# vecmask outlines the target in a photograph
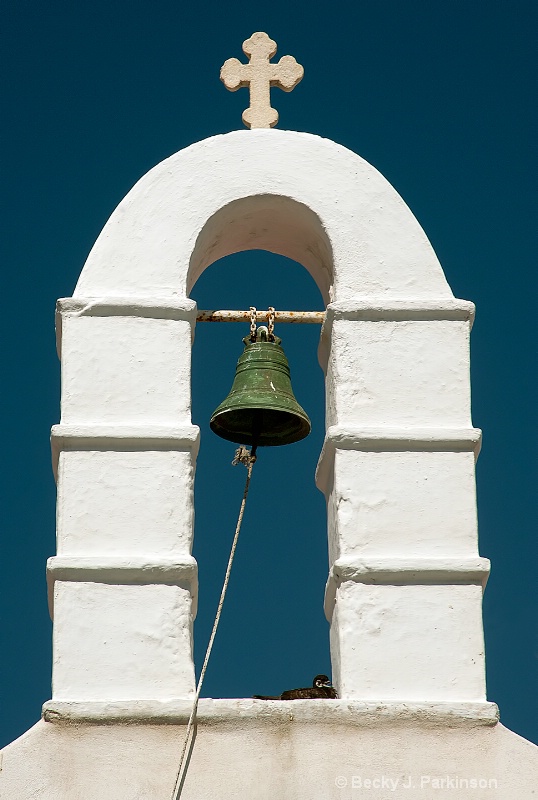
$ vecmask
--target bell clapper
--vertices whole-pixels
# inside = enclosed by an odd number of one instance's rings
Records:
[[[253,446],[250,451],[246,446],[241,445],[235,452],[234,458],[231,463],[234,466],[240,463],[247,467],[248,467],[250,463],[254,463],[257,459],[256,452],[255,453],[256,448]]]

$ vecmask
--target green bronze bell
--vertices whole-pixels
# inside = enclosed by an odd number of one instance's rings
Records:
[[[273,336],[271,342],[266,326],[257,328],[255,340],[248,336],[243,339],[245,348],[238,361],[235,378],[230,393],[214,412],[210,421],[210,426],[214,433],[229,441],[254,446],[280,446],[298,441],[310,434],[311,424],[306,413],[296,401],[291,385],[289,365],[279,337]]]

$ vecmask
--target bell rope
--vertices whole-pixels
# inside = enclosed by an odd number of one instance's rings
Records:
[[[216,634],[230,578],[231,571],[242,523],[251,479],[253,466],[256,461],[256,446],[254,445],[250,451],[242,446],[237,449],[232,465],[240,463],[247,467],[247,476],[237,523],[229,557],[224,580],[214,622],[197,686],[194,700],[188,722],[182,751],[171,800],[178,800],[181,794],[185,780],[186,774],[183,770],[192,728],[195,724],[199,698]],[[194,745],[194,736],[191,745],[191,750]]]

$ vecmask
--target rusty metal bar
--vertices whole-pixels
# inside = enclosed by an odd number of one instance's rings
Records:
[[[197,316],[197,322],[250,322],[251,318],[251,311],[227,310],[199,310]],[[284,323],[323,324],[325,316],[325,311],[275,311],[275,323]],[[257,310],[257,322],[268,322],[269,310]]]

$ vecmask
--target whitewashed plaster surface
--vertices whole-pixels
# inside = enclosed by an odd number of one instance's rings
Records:
[[[369,296],[452,300],[452,295],[430,243],[400,196],[377,170],[350,150],[311,134],[277,130],[235,131],[197,143],[163,161],[140,180],[113,213],[93,247],[74,293],[81,298],[125,296],[184,297],[207,265],[231,252],[259,248],[289,256],[308,268],[328,301]]]
[[[345,555],[410,558],[417,557],[465,557],[477,547],[477,523],[474,478],[475,459],[473,452],[366,452],[358,450],[337,450],[335,454],[333,487],[329,497],[329,506],[334,523],[331,529],[330,547],[333,560]],[[359,484],[356,475],[362,476]]]
[[[57,535],[58,554],[89,556],[96,554],[121,556],[126,554],[140,556],[153,553],[166,557],[189,555],[192,547],[193,515],[185,512],[192,506],[187,481],[192,475],[191,457],[188,452],[161,450],[120,450],[112,455],[106,450],[84,450],[80,451],[63,451],[60,455],[58,468],[59,484]],[[100,503],[95,503],[95,492],[100,495]]]
[[[304,702],[325,705],[336,701],[292,701],[279,710],[252,710],[255,701],[202,701],[196,742],[180,800],[365,800],[388,800],[392,798],[411,800],[535,800],[537,795],[538,749],[499,724],[491,726],[472,723],[435,727],[426,717],[419,723],[400,709],[400,720],[391,719],[378,704],[362,714],[351,714],[339,701],[334,709],[316,708],[316,714],[305,715],[297,706]],[[185,730],[184,725],[67,725],[41,722],[4,751],[0,783],[0,800],[104,800],[170,800]],[[447,788],[446,780],[475,780],[477,788]],[[435,781],[445,781],[444,788],[431,788]],[[479,781],[485,781],[487,789],[480,788]],[[210,711],[207,704],[221,707]]]
[[[54,597],[55,619],[53,677],[53,697],[59,700],[94,700],[99,685],[99,700],[166,699],[174,696],[178,686],[193,682],[192,669],[178,651],[189,647],[191,622],[188,614],[189,604],[185,599],[186,589],[170,584],[117,585],[113,583],[57,580]],[[186,641],[182,642],[177,632],[182,632]]]
[[[197,597],[196,565],[192,557],[193,487],[199,433],[190,418],[190,361],[197,306],[187,297],[198,276],[212,261],[239,250],[261,248],[290,257],[308,268],[328,304],[318,352],[327,377],[327,431],[316,480],[327,499],[329,562],[324,611],[331,623],[332,676],[342,700],[294,706],[240,701],[203,701],[187,797],[254,797],[355,797],[334,783],[336,777],[384,763],[394,771],[427,769],[471,772],[497,770],[510,789],[502,797],[527,798],[535,792],[526,758],[535,765],[537,750],[497,725],[496,705],[486,702],[481,603],[490,563],[478,553],[474,469],[482,438],[470,416],[469,341],[474,305],[454,298],[424,232],[395,190],[365,160],[330,141],[304,133],[258,130],[229,133],[195,144],[158,165],[137,183],[108,220],[87,261],[73,297],[58,302],[57,335],[62,364],[62,416],[52,433],[53,462],[58,484],[58,553],[48,564],[49,600],[54,618],[53,698],[44,705],[44,721],[7,750],[1,798],[167,798],[194,689],[192,629]],[[507,758],[518,760],[517,775],[509,775]],[[33,748],[32,768],[25,773],[22,766]],[[61,750],[62,769],[51,768]]]
[[[106,317],[77,315],[67,313],[62,325],[62,423],[84,422],[130,424],[148,422],[173,425],[190,423],[190,386],[189,373],[181,362],[180,353],[191,349],[191,333],[189,321],[114,315]],[[171,362],[171,354],[176,354]]]

